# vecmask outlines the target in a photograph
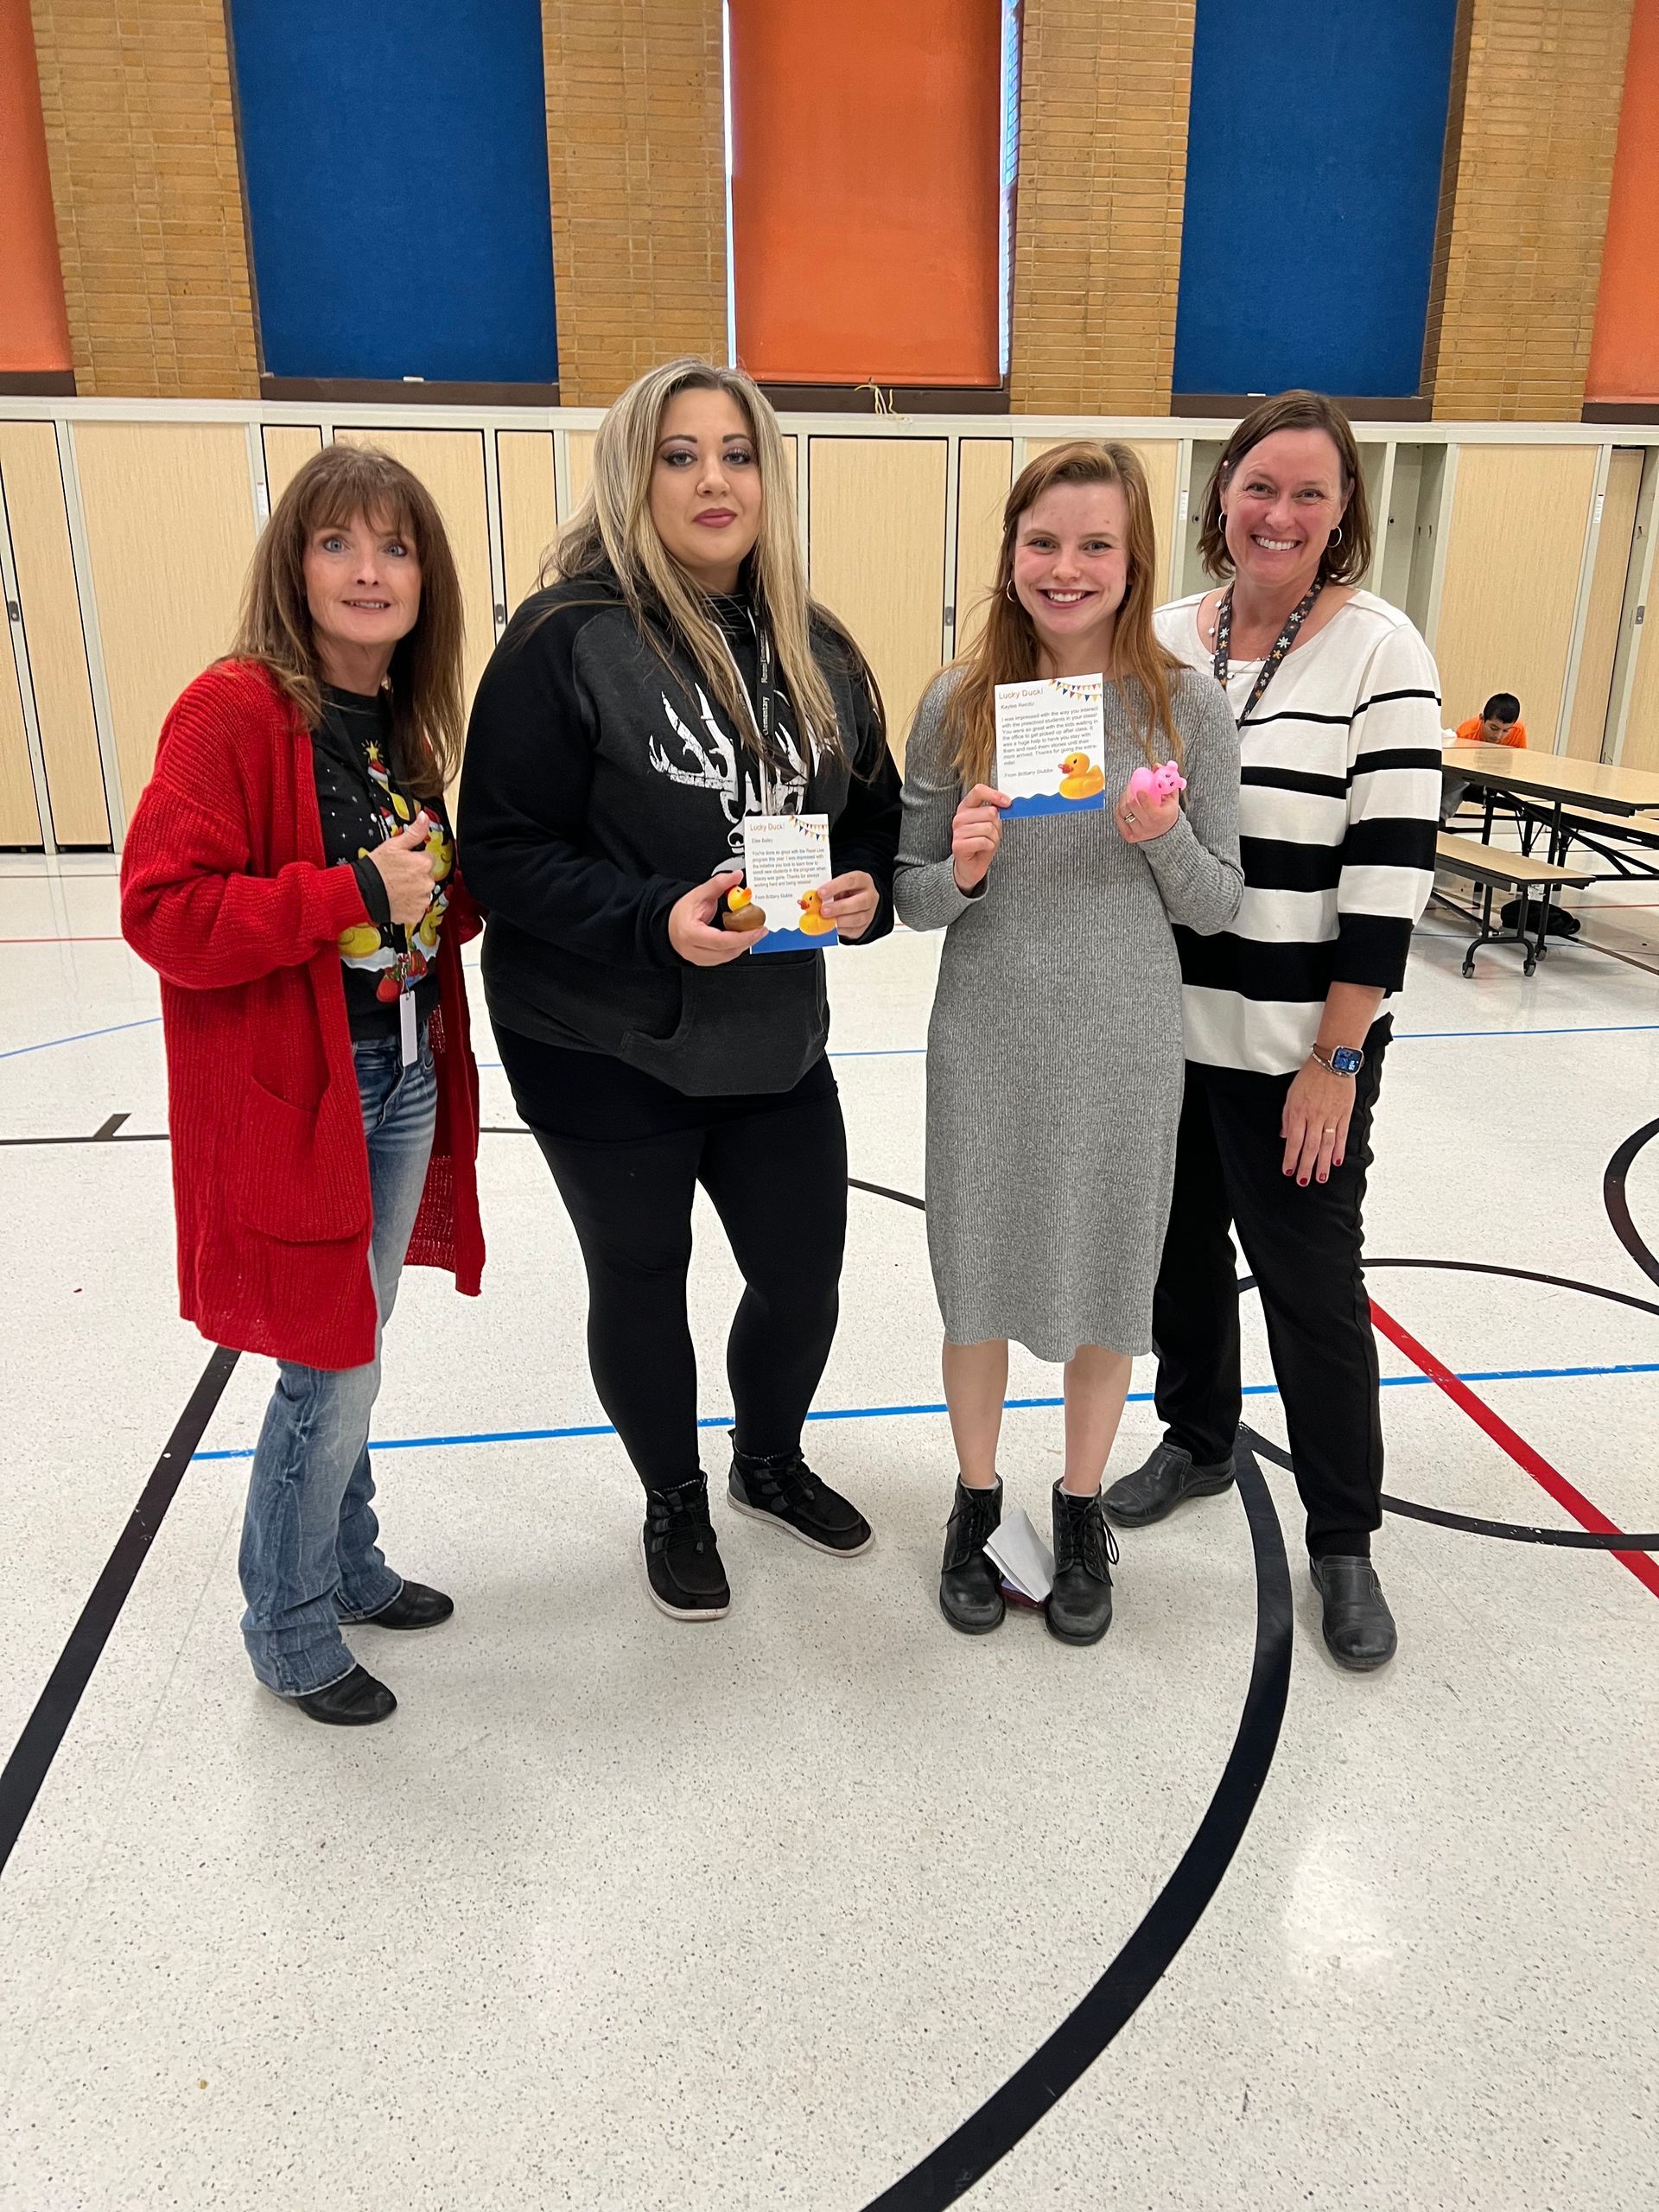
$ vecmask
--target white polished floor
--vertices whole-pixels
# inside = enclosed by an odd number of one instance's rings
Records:
[[[120,1614],[0,1883],[0,2204],[8,2212],[313,2206],[372,2212],[569,2207],[589,2212],[861,2212],[993,2096],[1107,1970],[1183,1857],[1229,1761],[1255,1651],[1257,1567],[1236,1495],[1124,1541],[1115,1628],[1095,1651],[1063,1650],[1027,1616],[973,1643],[943,1625],[933,1597],[951,1469],[921,1216],[855,1190],[842,1325],[809,1440],[816,1464],[869,1510],[877,1548],[844,1563],[722,1517],[734,1609],[717,1627],[676,1627],[647,1606],[637,1565],[638,1491],[588,1382],[575,1245],[497,1067],[486,1068],[481,1178],[491,1259],[480,1301],[411,1273],[391,1332],[377,1469],[392,1563],[455,1593],[454,1622],[420,1639],[362,1631],[359,1653],[400,1695],[393,1722],[362,1734],[316,1728],[255,1688],[236,1635],[239,1496],[271,1370],[241,1362]],[[1659,2203],[1652,2085],[1659,2005],[1659,1586],[1606,1553],[1504,1541],[1390,1516],[1376,1549],[1402,1632],[1398,1663],[1375,1678],[1343,1676],[1319,1645],[1290,1478],[1263,1463],[1289,1551],[1297,1620],[1287,1717],[1265,1789],[1210,1907],[1116,2040],[964,2200],[981,2207],[1603,2212]],[[119,943],[110,862],[0,863],[0,1179],[8,1265],[0,1528],[0,1759],[17,1739],[209,1355],[175,1311],[162,1044],[154,981]],[[1458,922],[1430,910],[1388,1061],[1370,1216],[1374,1255],[1508,1267],[1659,1300],[1610,1227],[1601,1179],[1615,1148],[1659,1111],[1659,891],[1638,885],[1575,901],[1602,953],[1563,948],[1528,982],[1503,951],[1462,980]],[[1376,1300],[1527,1446],[1624,1531],[1659,1529],[1659,1312],[1498,1274],[1378,1268]],[[836,1065],[860,1179],[920,1194],[925,1025],[937,948],[908,937],[835,960]],[[1471,1516],[1560,1529],[1578,1525],[1502,1443],[1384,1343],[1390,1493]],[[1007,1490],[1040,1521],[1058,1459],[1058,1413],[1036,1405],[1008,1416]],[[695,1295],[708,1416],[725,1410],[720,1344],[734,1270],[706,1222]],[[1659,1143],[1630,1168],[1630,1211],[1659,1246]],[[1249,1421],[1284,1435],[1253,1310]],[[1145,1399],[1132,1404],[1116,1466],[1135,1465],[1156,1432]],[[1058,1374],[1017,1356],[1012,1394],[1052,1400]]]

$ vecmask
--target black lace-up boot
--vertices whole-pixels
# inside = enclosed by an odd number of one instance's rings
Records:
[[[772,1522],[817,1550],[847,1557],[865,1551],[874,1540],[868,1523],[852,1503],[822,1481],[807,1465],[799,1451],[770,1456],[746,1454],[736,1448],[734,1437],[733,1459],[728,1481],[728,1497],[734,1509],[753,1517]]]
[[[1003,1491],[1000,1477],[990,1488],[970,1488],[957,1480],[952,1512],[947,1525],[939,1592],[940,1607],[948,1623],[966,1635],[987,1634],[1001,1624],[1006,1612],[999,1571],[982,1548],[1000,1523]]]
[[[1084,1497],[1068,1494],[1058,1482],[1052,1491],[1052,1523],[1055,1580],[1045,1608],[1047,1630],[1057,1639],[1075,1645],[1090,1645],[1103,1637],[1111,1624],[1113,1605],[1110,1569],[1118,1559],[1117,1545],[1105,1520],[1099,1494]]]
[[[725,1617],[732,1601],[709,1516],[706,1478],[700,1475],[677,1486],[645,1492],[646,1510],[642,1544],[650,1594],[659,1609],[672,1618],[685,1621],[710,1621]]]

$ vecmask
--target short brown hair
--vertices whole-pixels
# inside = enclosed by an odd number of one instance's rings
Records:
[[[440,513],[429,493],[410,471],[379,448],[332,442],[305,463],[289,481],[256,546],[230,657],[264,665],[314,729],[321,720],[321,680],[303,573],[305,550],[316,531],[348,525],[359,516],[411,540],[421,564],[421,600],[416,622],[394,649],[388,673],[397,766],[414,798],[437,798],[457,772],[463,735],[462,664],[464,609],[458,575]]]
[[[1325,582],[1346,584],[1359,582],[1371,566],[1373,528],[1363,474],[1351,425],[1342,409],[1326,395],[1307,390],[1292,390],[1265,401],[1235,426],[1217,462],[1203,499],[1198,548],[1205,572],[1219,580],[1231,576],[1235,567],[1225,542],[1221,499],[1238,467],[1253,448],[1280,430],[1312,429],[1325,431],[1338,450],[1344,489],[1349,496],[1342,520],[1340,543],[1327,546],[1320,560],[1319,576]]]

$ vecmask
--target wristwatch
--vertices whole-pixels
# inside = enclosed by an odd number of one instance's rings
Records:
[[[1364,1053],[1361,1048],[1351,1046],[1336,1046],[1328,1056],[1320,1052],[1317,1043],[1311,1049],[1311,1056],[1329,1071],[1340,1076],[1355,1077],[1364,1063]]]

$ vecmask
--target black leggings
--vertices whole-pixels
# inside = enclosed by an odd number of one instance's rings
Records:
[[[601,1402],[647,1490],[683,1483],[699,1473],[696,1373],[686,1302],[694,1188],[700,1182],[718,1213],[746,1284],[728,1337],[727,1363],[740,1449],[764,1456],[794,1451],[830,1351],[837,1320],[847,1207],[847,1150],[839,1100],[827,1063],[821,1060],[794,1090],[777,1096],[691,1100],[603,1055],[572,1052],[497,1031],[518,1107],[547,1160],[582,1246],[589,1286],[588,1339],[593,1378]],[[597,1127],[626,1133],[603,1137],[570,1133]]]

